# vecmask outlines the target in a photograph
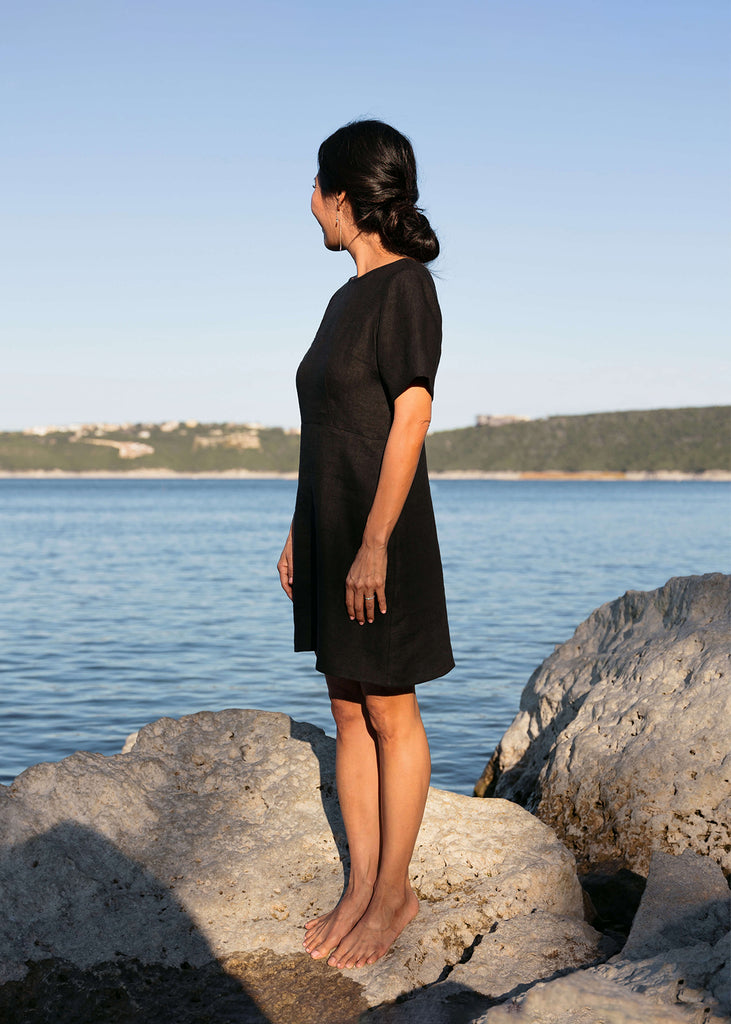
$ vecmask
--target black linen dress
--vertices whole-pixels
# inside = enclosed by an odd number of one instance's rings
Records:
[[[345,579],[362,542],[363,531],[376,491],[385,446],[393,419],[395,399],[417,379],[432,391],[441,351],[441,316],[432,277],[423,265],[406,257],[349,280],[332,296],[315,338],[296,374],[302,424],[298,488],[293,524],[293,587],[295,651],[315,650],[318,671],[395,690],[445,675],[453,666],[439,549],[423,448],[408,497],[389,541],[386,586],[387,613],[382,615],[376,604],[373,624],[350,621],[345,604]]]

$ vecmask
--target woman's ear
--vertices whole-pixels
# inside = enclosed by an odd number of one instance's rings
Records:
[[[344,223],[350,226],[354,225],[353,211],[349,200],[346,193],[343,191],[336,194],[337,207],[340,212],[340,216],[344,218]]]

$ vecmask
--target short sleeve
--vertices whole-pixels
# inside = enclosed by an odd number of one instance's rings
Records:
[[[378,369],[390,404],[419,377],[425,381],[430,394],[433,395],[434,381],[441,354],[442,328],[441,313],[431,273],[421,264],[403,261],[408,264],[391,278],[382,304],[377,333],[377,355]]]

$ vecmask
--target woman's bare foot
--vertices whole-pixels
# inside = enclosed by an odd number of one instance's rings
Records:
[[[353,928],[364,914],[372,897],[373,886],[362,886],[353,890],[347,890],[335,908],[327,913],[306,923],[307,934],[303,944],[307,952],[315,959],[321,958],[330,954]]]
[[[374,896],[366,911],[349,933],[345,935],[328,959],[328,965],[339,968],[361,967],[372,964],[385,955],[408,923],[416,917],[420,903],[410,887],[398,902]]]

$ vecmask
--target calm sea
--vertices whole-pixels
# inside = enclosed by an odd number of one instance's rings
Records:
[[[292,653],[290,604],[280,588],[275,567],[291,517],[296,484],[283,480],[11,480],[0,480],[0,628],[0,780],[6,783],[32,763],[59,759],[79,749],[116,754],[129,733],[155,718],[232,707],[278,710],[333,732],[323,678],[314,671],[312,655]],[[630,589],[653,589],[672,576],[727,570],[731,548],[729,484],[696,482],[522,482],[449,480],[433,483],[457,669],[447,677],[419,687],[418,693],[432,748],[434,785],[468,793],[516,711],[522,689],[533,669],[596,607]]]

